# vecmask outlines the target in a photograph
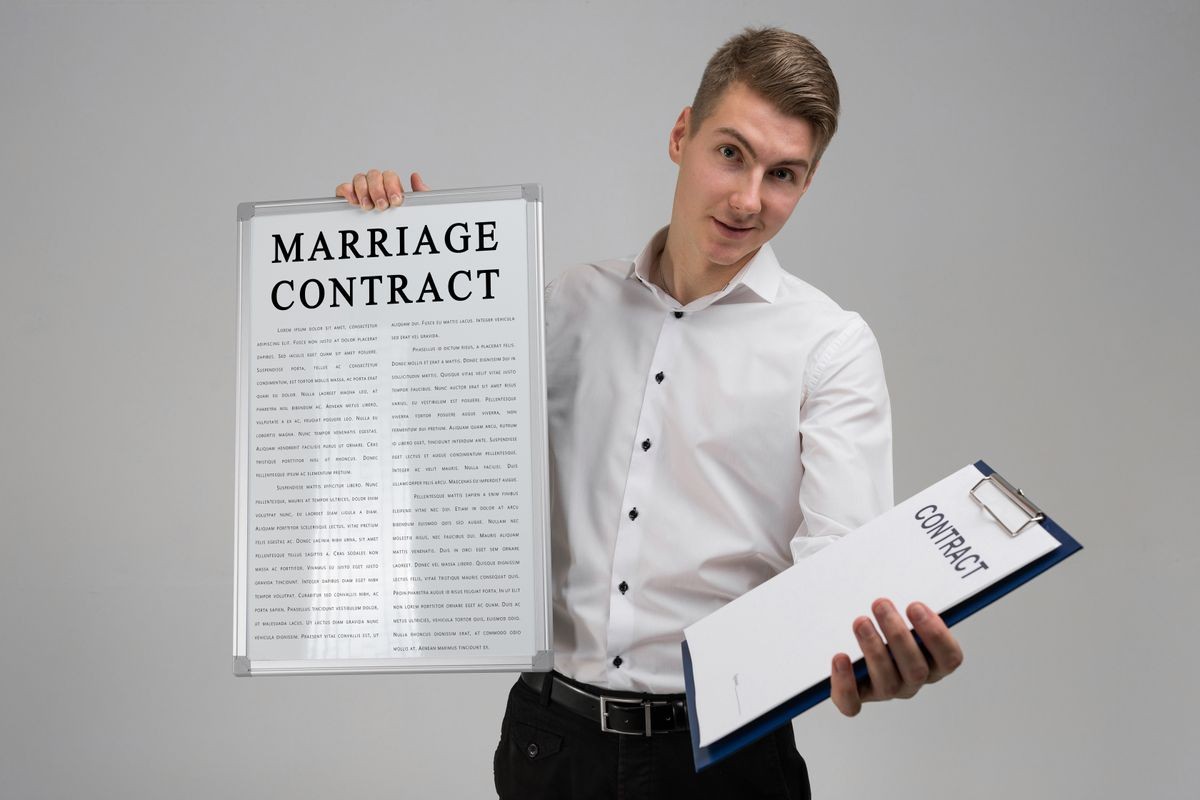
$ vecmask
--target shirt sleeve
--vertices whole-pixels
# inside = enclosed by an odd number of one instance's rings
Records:
[[[867,324],[858,316],[829,343],[813,364],[805,384],[806,395],[800,411],[801,460],[803,471],[798,502],[803,519],[790,544],[794,561],[804,558],[887,510],[893,506],[891,411],[878,343]]]

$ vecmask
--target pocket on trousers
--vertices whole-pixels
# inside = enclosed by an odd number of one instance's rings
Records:
[[[562,737],[549,731],[542,730],[531,725],[513,721],[510,726],[509,733],[510,740],[520,754],[524,755],[528,761],[534,762],[548,758],[558,753],[562,745]]]
[[[567,755],[563,750],[563,737],[557,733],[517,719],[508,718],[494,758],[494,777],[496,790],[501,800],[568,796],[570,784],[570,770]],[[510,704],[510,715],[513,710]]]

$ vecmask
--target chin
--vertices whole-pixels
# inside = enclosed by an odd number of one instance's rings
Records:
[[[723,266],[732,266],[745,259],[760,247],[762,243],[757,243],[752,246],[725,246],[717,245],[710,248],[707,257],[711,263]]]

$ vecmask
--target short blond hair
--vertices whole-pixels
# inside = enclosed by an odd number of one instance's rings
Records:
[[[740,82],[770,101],[781,113],[806,120],[811,124],[816,142],[815,162],[820,158],[836,131],[840,102],[837,82],[826,58],[806,37],[775,27],[748,28],[729,39],[713,55],[706,66],[692,106],[691,131],[696,131],[705,118],[711,114],[723,92],[731,83]]]

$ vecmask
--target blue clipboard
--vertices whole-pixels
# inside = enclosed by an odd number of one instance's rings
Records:
[[[793,718],[830,697],[832,684],[826,679],[706,747],[699,745],[699,726],[693,722],[698,719],[695,700],[695,689],[688,643],[684,640],[682,647],[685,687],[689,717],[693,721],[690,732],[696,769],[700,771],[718,762],[751,743],[790,723]],[[1042,528],[1059,542],[1059,546],[1003,579],[945,611],[940,615],[949,627],[969,617],[1082,549],[1081,545],[1047,515],[1043,515],[1038,521]],[[981,460],[973,464],[986,479],[993,476],[1002,480],[988,464]],[[853,666],[856,678],[861,681],[868,675],[865,660],[859,659]]]

